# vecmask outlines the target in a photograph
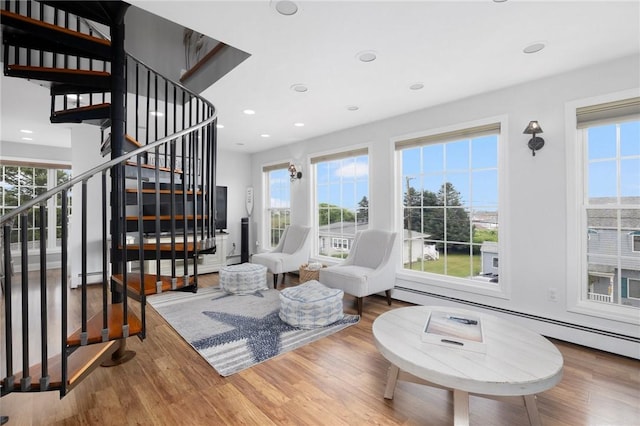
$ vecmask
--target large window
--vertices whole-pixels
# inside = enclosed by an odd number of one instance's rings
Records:
[[[369,165],[368,152],[365,148],[338,154],[319,157],[312,159],[314,170],[316,186],[315,190],[316,210],[316,231],[318,238],[317,255],[343,258],[347,256],[356,232],[367,228],[369,220]]]
[[[68,180],[70,176],[70,170],[16,165],[0,165],[0,215],[6,215],[24,203]],[[55,212],[55,215],[46,214],[48,234],[46,237],[48,248],[59,246],[60,242],[62,221],[61,212],[61,194],[49,201],[47,212]],[[27,230],[28,248],[33,249],[39,248],[40,234],[40,221],[39,206],[29,211],[26,224]],[[15,244],[19,244],[21,235],[19,231],[22,225],[17,218],[13,224],[14,231],[11,235],[11,241]]]
[[[582,145],[583,185],[581,205],[583,247],[582,262],[583,279],[580,299],[589,303],[601,303],[639,308],[637,284],[640,277],[640,252],[638,252],[637,239],[640,234],[640,98],[577,108],[578,139]]]
[[[266,209],[265,222],[265,228],[268,234],[266,247],[276,247],[284,230],[290,223],[290,180],[287,163],[280,164],[269,166],[263,168],[265,183]]]
[[[500,124],[495,123],[400,141],[395,144],[400,159],[403,230],[403,269],[429,274],[473,280],[495,286],[499,279],[498,262],[499,207],[498,190],[498,151]]]

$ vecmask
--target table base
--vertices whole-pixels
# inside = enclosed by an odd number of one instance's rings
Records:
[[[393,399],[394,393],[398,380],[419,384],[446,390],[453,392],[454,408],[454,426],[469,426],[469,395],[512,403],[518,403],[523,404],[526,408],[531,426],[541,426],[541,421],[537,407],[535,394],[518,396],[500,396],[471,393],[464,391],[441,386],[417,377],[407,372],[401,370],[393,364],[391,364],[388,371],[387,381],[384,394],[384,399]]]

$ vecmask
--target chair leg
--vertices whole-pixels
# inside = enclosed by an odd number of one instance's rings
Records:
[[[363,297],[358,297],[356,298],[357,302],[357,306],[358,314],[360,316],[362,316],[363,308]]]
[[[387,302],[390,307],[392,303],[391,294],[390,290],[386,290],[385,293],[387,298]]]

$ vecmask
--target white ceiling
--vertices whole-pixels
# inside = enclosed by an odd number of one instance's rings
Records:
[[[491,0],[459,1],[297,1],[298,11],[294,16],[282,16],[275,11],[274,1],[160,1],[132,0],[134,5],[245,51],[253,55],[203,93],[218,109],[220,123],[226,126],[218,132],[220,149],[247,152],[257,152],[373,121],[621,57],[640,53],[640,1],[517,1],[495,2]],[[7,78],[3,78],[2,97],[2,140],[14,140],[5,135],[7,117],[17,111],[5,104]],[[525,46],[541,40],[547,47],[538,53],[526,55],[522,51]],[[359,62],[357,53],[370,50],[376,52],[378,59],[369,63]],[[303,83],[310,89],[303,94],[291,90],[291,85]],[[417,81],[424,84],[423,90],[413,91],[408,87]],[[242,113],[246,108],[255,110],[253,117]],[[346,110],[349,105],[359,106],[357,111]],[[305,127],[294,127],[294,122],[303,122]]]

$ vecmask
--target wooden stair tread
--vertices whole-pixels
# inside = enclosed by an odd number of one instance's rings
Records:
[[[111,42],[105,39],[88,34],[76,31],[36,19],[5,10],[0,11],[4,26],[9,21],[15,21],[38,28],[53,35],[63,35],[87,41],[110,48]]]
[[[70,354],[67,361],[67,369],[68,373],[67,388],[72,388],[118,349],[118,341],[109,341],[96,344],[88,345],[79,347]],[[48,390],[57,390],[61,389],[63,384],[61,367],[62,363],[62,357],[60,353],[47,359],[48,364],[49,384]],[[29,367],[29,374],[32,380],[30,391],[41,391],[40,379],[42,372],[42,364],[36,364]],[[14,382],[13,391],[21,391],[20,381],[24,373],[20,372],[14,375]],[[0,382],[4,386],[4,380]]]
[[[109,340],[114,340],[123,338],[122,328],[123,324],[123,303],[107,305],[108,336]],[[91,344],[102,342],[103,316],[101,312],[87,320],[87,342]],[[133,336],[139,334],[142,330],[142,324],[139,318],[129,309],[127,315],[129,330],[129,336]],[[81,342],[81,329],[78,329],[67,338],[67,344],[70,346],[80,346]]]
[[[8,64],[7,67],[9,71],[26,71],[37,72],[45,74],[65,74],[73,76],[76,75],[98,77],[102,77],[107,78],[111,76],[110,72],[103,71],[78,69],[60,68],[46,67],[32,66],[13,64]]]
[[[152,295],[157,293],[157,282],[160,280],[163,292],[172,290],[172,278],[169,276],[160,275],[158,280],[158,276],[154,274],[145,274],[143,282],[144,290],[144,295]],[[136,294],[140,294],[141,283],[139,274],[127,274],[127,287],[129,291]],[[176,277],[176,288],[182,288],[190,286],[194,284],[194,276],[189,276],[186,285],[183,277]],[[115,282],[121,286],[123,285],[123,274],[116,274],[111,277]]]
[[[171,220],[171,215],[162,215],[158,216],[152,215],[142,215],[142,219],[146,221],[155,220],[157,216],[161,220]],[[137,221],[139,216],[127,216],[126,219],[128,221]],[[186,216],[180,215],[174,215],[176,221],[184,220]],[[188,220],[193,220],[195,215],[187,215],[186,218]],[[202,215],[197,215],[194,219],[202,219],[203,217]],[[207,215],[204,216],[206,220]]]
[[[155,165],[147,164],[141,164],[140,166],[143,168],[155,170],[156,166]],[[166,167],[158,167],[159,170],[165,172],[171,172],[171,169]],[[127,160],[126,165],[136,167],[137,163],[134,161],[128,161]],[[182,170],[178,169],[174,169],[174,173],[179,174],[183,174]]]
[[[164,242],[159,244],[160,252],[171,252],[171,243]],[[146,243],[142,245],[144,251],[156,251],[156,242]],[[200,243],[198,243],[194,246],[193,242],[187,242],[186,251],[193,252],[197,248],[201,249]],[[176,239],[175,248],[175,252],[185,252],[185,247],[184,242],[179,242]],[[136,244],[127,244],[126,246],[128,251],[137,251],[140,249],[140,245]],[[120,245],[119,249],[121,250],[124,248]],[[147,260],[153,260],[152,258]]]
[[[56,111],[53,113],[57,116],[68,114],[72,114],[81,113],[87,111],[99,110],[104,109],[110,109],[110,103],[102,103],[98,104],[83,106],[74,108],[70,108],[63,110]]]
[[[170,189],[162,189],[158,190],[151,188],[143,188],[140,192],[144,194],[153,194],[157,193],[162,194],[170,194],[172,193]],[[124,190],[128,193],[137,193],[139,192],[137,188],[127,188]],[[185,191],[176,189],[174,192],[177,195],[181,195],[185,193]],[[186,193],[188,195],[194,195],[194,190],[187,190]],[[202,191],[197,190],[195,193],[198,195],[203,195]]]

